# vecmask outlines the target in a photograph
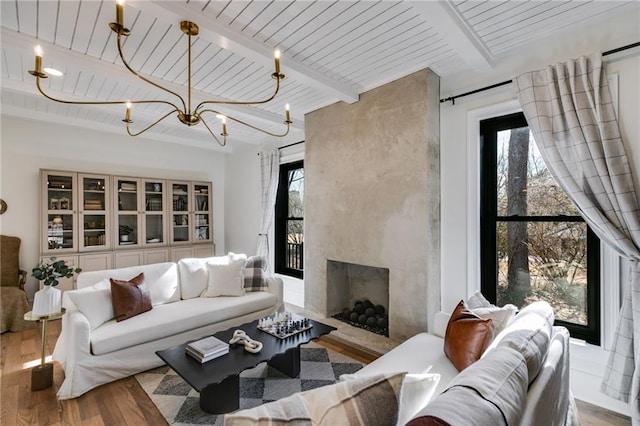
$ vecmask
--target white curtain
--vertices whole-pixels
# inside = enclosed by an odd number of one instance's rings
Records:
[[[257,249],[256,254],[259,256],[264,256],[267,261],[266,264],[269,265],[269,254],[268,235],[273,222],[274,213],[279,177],[279,167],[280,157],[278,148],[260,153],[261,169],[261,220],[259,233],[257,241]]]
[[[519,75],[514,81],[521,106],[544,160],[556,179],[574,202],[589,225],[599,237],[631,262],[630,282],[624,288],[625,295],[616,332],[601,388],[608,395],[631,404],[633,424],[640,425],[640,213],[638,197],[635,191],[629,163],[618,127],[600,53]]]

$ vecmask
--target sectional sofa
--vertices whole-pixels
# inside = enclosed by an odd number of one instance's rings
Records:
[[[450,317],[447,313],[437,313],[432,333],[417,334],[354,374],[342,376],[339,383],[296,394],[286,398],[254,408],[226,415],[224,425],[229,426],[267,424],[274,419],[286,422],[293,418],[310,420],[310,424],[327,425],[339,420],[339,424],[392,425],[428,426],[459,425],[471,426],[502,425],[546,426],[578,424],[575,404],[569,388],[569,333],[564,327],[554,327],[554,310],[545,302],[536,302],[523,309],[506,323],[504,328],[496,335],[478,360],[459,372],[445,353],[446,339]]]
[[[60,362],[64,370],[65,378],[58,392],[58,399],[75,398],[100,385],[163,365],[162,361],[154,352],[249,321],[267,316],[283,309],[283,284],[280,278],[251,276],[240,295],[209,297],[201,297],[207,290],[209,282],[208,265],[229,263],[228,255],[213,258],[197,259],[184,259],[176,263],[170,262],[118,269],[80,273],[77,278],[77,289],[63,294],[63,307],[67,309],[62,321],[62,330],[53,353],[53,359]],[[130,280],[142,272],[151,297],[152,309],[121,322],[115,319],[111,304],[110,279]],[[257,291],[248,291],[255,281],[263,281]]]

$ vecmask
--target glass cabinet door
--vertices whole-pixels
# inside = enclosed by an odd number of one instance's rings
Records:
[[[43,186],[47,189],[43,192],[43,209],[45,209],[47,219],[44,232],[45,239],[43,242],[43,252],[72,252],[77,250],[77,218],[75,209],[76,197],[75,191],[76,185],[76,173],[54,172],[45,172],[42,173]]]
[[[80,239],[79,241],[80,251],[103,250],[111,246],[110,244],[107,231],[109,227],[108,224],[109,199],[108,194],[108,176],[96,175],[78,174],[79,189],[79,203],[80,207],[79,211]]]
[[[115,225],[117,232],[116,247],[134,247],[139,245],[140,228],[139,225],[139,205],[140,183],[139,179],[133,178],[116,178],[114,183],[117,205],[115,218],[116,222]]]
[[[164,180],[154,180],[144,179],[142,183],[144,190],[144,216],[142,225],[144,233],[144,239],[143,244],[147,246],[157,246],[166,245],[165,232],[166,232],[165,205],[166,184]]]
[[[201,242],[212,241],[213,236],[212,235],[211,212],[210,208],[211,204],[211,183],[193,183],[193,208],[194,212],[193,227],[193,242]]]
[[[170,182],[170,191],[172,204],[171,207],[171,239],[172,243],[190,243],[190,207],[189,202],[190,198],[189,193],[190,186],[189,182]]]

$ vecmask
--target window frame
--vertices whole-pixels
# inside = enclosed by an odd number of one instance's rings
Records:
[[[300,218],[296,217],[288,217],[289,194],[288,187],[288,173],[293,170],[304,168],[304,160],[297,161],[286,163],[280,165],[278,185],[275,208],[274,241],[275,248],[274,252],[275,272],[280,274],[302,279],[304,278],[304,271],[287,267],[287,222],[290,220],[300,220],[304,223],[304,217]],[[302,249],[302,267],[304,270],[304,243]]]
[[[481,291],[490,302],[497,303],[497,243],[496,232],[498,222],[520,221],[525,222],[585,222],[581,216],[560,215],[556,216],[499,216],[497,202],[497,132],[504,130],[529,126],[522,112],[487,118],[480,121],[480,215],[480,273]],[[571,337],[581,339],[596,345],[601,344],[600,279],[600,241],[587,224],[587,297],[586,302],[587,326],[556,319],[555,325],[564,326],[569,330]]]

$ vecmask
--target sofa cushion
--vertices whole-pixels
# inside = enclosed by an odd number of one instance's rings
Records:
[[[114,318],[114,312],[111,297],[110,283],[108,279],[104,279],[92,286],[81,289],[65,292],[77,308],[88,320],[92,330],[98,327],[104,323]]]
[[[453,378],[459,373],[443,352],[444,339],[428,333],[420,333],[413,336],[383,356],[366,365],[360,370],[352,375],[357,377],[381,373],[394,373],[401,369],[410,373],[436,373],[440,375],[440,379],[434,394],[442,392]]]
[[[528,381],[526,364],[523,357],[518,351],[505,347],[500,347],[489,352],[486,356],[463,371],[451,382],[448,389],[434,399],[408,424],[412,426],[449,424],[454,425],[519,425],[525,403]]]
[[[127,280],[143,272],[149,289],[153,306],[174,302],[180,300],[180,287],[178,283],[178,272],[177,264],[172,262],[165,262],[117,269],[83,272],[78,275],[77,280],[77,288],[83,288],[94,284],[104,279],[108,279]]]
[[[151,299],[147,285],[145,281],[144,273],[140,273],[135,277],[127,281],[121,280],[110,279],[111,289],[111,298],[113,306],[114,315],[117,322],[123,321],[127,319],[148,311],[152,309]]]
[[[206,267],[206,263],[218,264],[223,265],[229,263],[229,256],[220,256],[204,258],[184,258],[178,261],[178,268],[182,299],[189,299],[201,296],[206,290],[208,283],[208,275]]]
[[[241,297],[196,298],[174,303],[159,305],[147,312],[129,319],[123,323],[118,323],[114,320],[109,321],[94,330],[91,334],[91,345],[93,354],[98,355],[156,340],[215,323],[274,307],[278,303],[277,296],[267,292],[246,293]]]
[[[531,304],[523,308],[514,318],[502,332],[498,334],[487,350],[488,351],[499,346],[508,346],[522,353],[527,363],[529,382],[531,383],[536,377],[546,357],[553,327],[554,317],[553,309],[547,302],[539,301]]]
[[[244,293],[243,276],[244,260],[240,259],[224,265],[207,262],[206,266],[208,277],[208,283],[207,288],[202,297],[235,296],[242,296]]]
[[[476,315],[465,306],[464,301],[460,301],[454,310],[448,323],[444,343],[444,352],[458,370],[462,371],[480,358],[493,339],[493,328],[491,319],[483,319]]]
[[[398,400],[405,373],[396,373],[389,375],[381,374],[363,377],[318,388],[309,391],[297,393],[288,397],[250,409],[240,411],[224,416],[224,426],[231,426],[265,424],[308,424],[332,426],[341,424],[390,425],[396,424],[398,419]]]
[[[269,288],[265,278],[265,273],[267,265],[267,262],[265,258],[261,256],[251,256],[246,261],[244,273],[244,283],[245,291],[249,292],[256,291],[265,291]]]

